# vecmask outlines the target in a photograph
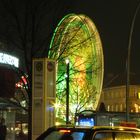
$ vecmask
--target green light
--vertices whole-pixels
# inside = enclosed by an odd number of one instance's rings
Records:
[[[54,32],[50,45],[49,58],[58,60],[57,61],[57,84],[56,88],[57,88],[56,92],[57,96],[57,101],[61,102],[61,103],[64,108],[66,83],[65,82],[66,64],[65,62],[66,58],[69,58],[70,64],[70,85],[70,101],[71,107],[70,105],[71,112],[75,112],[71,110],[76,109],[76,107],[72,107],[72,105],[77,105],[77,110],[78,108],[80,112],[80,109],[85,109],[88,105],[88,104],[83,107],[85,108],[82,108],[82,106],[81,101],[86,102],[88,98],[92,96],[93,109],[95,110],[97,106],[100,96],[102,88],[103,78],[104,67],[103,56],[102,46],[100,38],[97,30],[95,25],[94,24],[87,16],[83,15],[69,14],[64,17],[59,23]]]

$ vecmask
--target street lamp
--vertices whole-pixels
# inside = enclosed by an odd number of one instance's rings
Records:
[[[127,65],[126,69],[127,73],[126,84],[126,121],[129,121],[129,112],[130,108],[129,103],[129,97],[130,83],[130,58],[131,48],[132,36],[134,28],[135,21],[138,11],[140,7],[140,0],[137,6],[134,14],[132,20],[130,31],[129,37],[128,48],[127,61]]]
[[[66,124],[69,124],[69,59],[66,59]]]

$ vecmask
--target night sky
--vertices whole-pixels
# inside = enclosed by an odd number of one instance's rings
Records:
[[[114,76],[118,74],[125,73],[126,69],[126,60],[128,44],[130,29],[132,20],[136,7],[138,4],[138,0],[119,0],[115,1],[109,0],[88,0],[84,1],[80,0],[77,0],[75,5],[72,10],[76,13],[81,14],[79,13],[84,14],[91,18],[95,24],[99,32],[102,42],[104,54],[105,72],[105,77],[107,77],[110,75]],[[131,56],[131,72],[135,74],[140,78],[140,63],[139,59],[140,49],[139,43],[140,29],[139,24],[140,26],[140,9],[136,17],[135,24],[132,37]]]
[[[140,0],[116,0],[118,1],[110,0],[78,0],[74,1],[70,0],[47,0],[47,4],[45,0],[43,1],[46,5],[42,6],[41,13],[36,14],[38,15],[42,14],[45,18],[40,18],[41,30],[40,28],[39,33],[36,34],[37,42],[36,46],[40,46],[43,40],[43,39],[47,40],[45,47],[49,45],[52,35],[52,34],[58,23],[65,15],[71,13],[80,14],[84,14],[92,20],[96,26],[100,35],[103,47],[104,57],[104,74],[106,80],[109,76],[113,77],[119,74],[126,73],[126,60],[129,36],[132,19],[137,5],[140,3]],[[140,65],[139,57],[140,49],[139,43],[140,29],[139,24],[140,26],[140,11],[139,9],[136,19],[132,37],[131,56],[131,72],[136,75],[137,79],[140,79]],[[9,19],[6,13],[4,8],[0,5],[1,6],[0,10],[2,15],[0,19],[2,25],[0,27],[0,31],[2,35],[0,37],[3,38],[3,33],[6,34],[7,39],[10,35],[10,39],[14,39],[12,41],[18,40],[16,35],[13,37],[13,27],[11,23],[13,20]],[[15,5],[20,12],[18,12],[20,19],[21,24],[24,17],[19,14],[25,11],[20,9],[24,6],[18,0],[14,0]],[[7,25],[9,30],[11,34],[8,33],[7,32]],[[8,19],[8,25],[4,24]],[[7,16],[6,21],[2,19]],[[39,0],[34,0],[33,3],[37,1],[40,2]],[[12,9],[10,3],[8,7]],[[42,49],[43,52],[47,52],[45,51]],[[24,4],[24,0],[22,1]],[[8,46],[12,46],[11,44]],[[46,54],[42,55],[45,56]]]

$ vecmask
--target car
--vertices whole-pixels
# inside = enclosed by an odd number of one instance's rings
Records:
[[[63,126],[54,126],[47,129],[47,131],[46,131],[39,136],[36,140],[140,140],[140,129],[131,127],[117,126],[94,126],[90,127],[82,126],[73,126],[65,125]]]

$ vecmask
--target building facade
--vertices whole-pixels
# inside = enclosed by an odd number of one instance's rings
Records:
[[[103,102],[107,111],[120,112],[125,112],[126,110],[126,86],[124,85],[120,86],[117,86],[105,88],[103,89],[101,97],[100,102]],[[140,96],[139,98],[140,92],[140,85],[130,85],[129,98],[128,100],[129,104],[130,112],[135,113],[139,113],[140,111]]]

